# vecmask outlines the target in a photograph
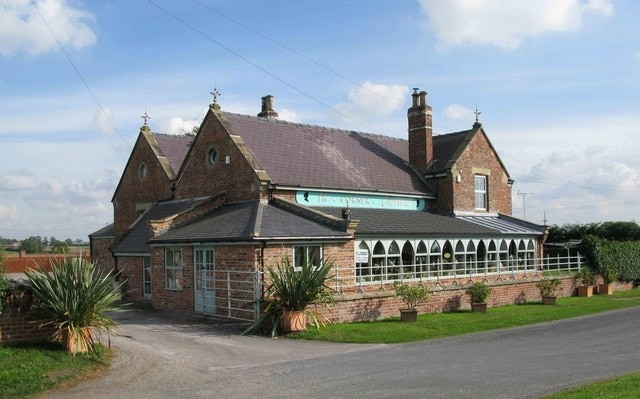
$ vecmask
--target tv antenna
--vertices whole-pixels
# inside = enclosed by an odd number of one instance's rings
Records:
[[[526,220],[527,219],[526,214],[526,198],[528,195],[532,195],[535,193],[527,192],[522,192],[518,191],[517,194],[520,197],[522,197],[523,205],[523,210],[524,220]]]

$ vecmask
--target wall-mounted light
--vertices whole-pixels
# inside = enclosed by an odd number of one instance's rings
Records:
[[[225,158],[225,164],[230,164],[230,157],[228,154]]]
[[[459,174],[457,175],[456,176],[456,182],[459,183],[461,182],[461,175]]]

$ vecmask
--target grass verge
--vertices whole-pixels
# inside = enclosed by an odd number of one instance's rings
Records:
[[[604,381],[593,383],[563,391],[545,397],[542,399],[615,399],[638,398],[640,390],[640,372],[614,378]]]
[[[332,324],[318,330],[313,328],[303,333],[289,335],[290,338],[357,343],[399,343],[439,338],[490,330],[520,326],[574,317],[640,305],[640,288],[626,291],[620,291],[611,296],[576,297],[558,298],[556,306],[545,306],[538,302],[489,308],[486,314],[461,311],[419,315],[416,323],[403,323],[396,317],[379,321],[336,324]]]
[[[43,344],[38,345],[0,346],[0,398],[23,398],[52,388],[62,383],[71,381],[108,366],[106,361],[101,361],[82,355],[72,356],[58,344]]]

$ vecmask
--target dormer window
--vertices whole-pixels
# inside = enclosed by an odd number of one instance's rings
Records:
[[[481,210],[485,211],[488,210],[487,183],[487,176],[481,175],[475,175],[474,178],[475,207],[476,210]]]

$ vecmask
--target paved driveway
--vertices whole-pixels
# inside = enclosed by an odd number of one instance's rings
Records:
[[[102,376],[44,396],[50,398],[291,398],[301,397],[330,398],[418,397],[441,398],[532,398],[567,387],[640,369],[640,307],[603,314],[532,326],[408,344],[390,345],[352,345],[239,336],[240,327],[232,324],[216,324],[197,316],[166,312],[136,310],[118,315],[123,325],[122,335],[111,340],[117,354],[112,367]]]

